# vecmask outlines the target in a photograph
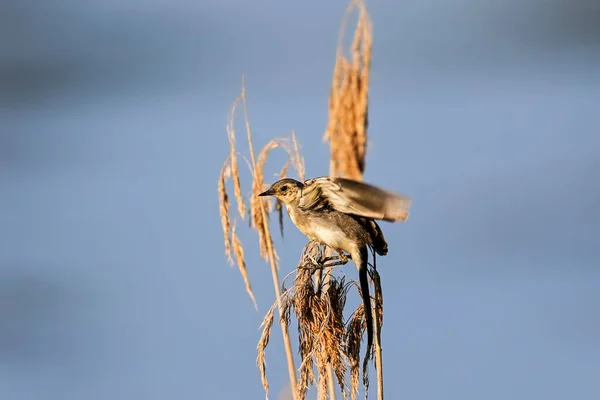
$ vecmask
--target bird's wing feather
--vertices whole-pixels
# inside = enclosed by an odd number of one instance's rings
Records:
[[[405,221],[409,214],[411,200],[407,197],[395,194],[365,183],[337,177],[321,177],[308,180],[305,182],[299,206],[304,209],[320,209],[328,206],[338,211],[368,218],[392,222]]]

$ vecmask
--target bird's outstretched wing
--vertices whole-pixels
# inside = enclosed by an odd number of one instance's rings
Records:
[[[330,207],[341,212],[377,220],[382,220],[390,222],[404,221],[408,218],[411,201],[408,197],[395,194],[365,183],[338,177],[321,177],[305,181],[299,207],[305,210],[316,210]]]

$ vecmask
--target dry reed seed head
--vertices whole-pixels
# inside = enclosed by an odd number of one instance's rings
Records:
[[[330,142],[330,151],[331,155],[330,160],[330,175],[336,176],[338,175],[339,167],[338,155],[339,151],[336,137],[340,122],[338,110],[341,98],[339,88],[343,79],[343,65],[345,60],[340,54],[339,47],[338,49],[331,87],[330,89],[329,108],[329,113],[328,122],[323,140]]]
[[[329,140],[331,148],[331,174],[361,180],[365,165],[366,146],[367,142],[366,133],[368,122],[368,80],[370,67],[372,38],[371,31],[371,24],[363,2],[353,2],[348,9],[342,23],[332,86],[330,93],[329,123],[325,135],[325,139]],[[343,55],[343,38],[348,16],[357,7],[359,16],[351,49],[352,62]]]
[[[271,330],[274,319],[274,314],[279,302],[276,300],[272,305],[263,320],[260,326],[263,330],[257,347],[257,359],[256,361],[261,373],[261,379],[268,400],[268,383],[266,375],[266,361],[265,351],[270,339]],[[281,306],[280,313],[280,323],[289,326],[290,318],[291,301],[290,298],[291,294],[289,290],[282,291],[280,302]]]
[[[316,362],[320,377],[320,382],[319,391],[325,393],[327,387],[326,382],[327,368],[330,363],[333,366],[342,390],[345,394],[344,376],[343,353],[342,345],[344,333],[343,322],[335,319],[335,315],[329,302],[327,297],[317,297],[314,303],[318,305],[314,314],[314,325],[311,333],[314,337]]]
[[[265,391],[266,399],[268,400],[268,395],[269,389],[268,380],[266,374],[266,365],[265,350],[269,342],[271,330],[274,318],[274,311],[276,307],[272,306],[267,313],[261,324],[261,328],[264,328],[260,338],[259,343],[257,347],[258,353],[256,362],[259,367],[260,372],[261,376],[261,380],[263,387]]]
[[[343,397],[347,398],[345,379],[347,365],[345,351],[345,340],[346,334],[343,313],[347,293],[351,285],[346,283],[343,278],[333,277],[323,290],[324,296],[317,295],[319,291],[314,288],[311,271],[315,264],[322,266],[323,260],[326,254],[326,248],[314,242],[309,242],[304,249],[294,283],[294,311],[297,317],[299,330],[300,352],[302,358],[300,396],[311,382],[309,378],[313,377],[312,368],[316,365],[319,374],[318,397],[325,396],[328,381],[327,368],[331,364],[337,381],[342,391]]]
[[[283,179],[287,177],[287,173],[290,163],[290,161],[292,160],[288,159],[282,168],[279,174],[279,179]]]
[[[229,215],[229,201],[226,189],[226,181],[230,176],[231,171],[229,164],[229,157],[222,167],[218,183],[219,207],[220,218],[224,235],[225,254],[230,265],[232,266],[234,262],[232,256],[232,245],[230,235],[231,227],[231,223]]]
[[[246,290],[253,303],[256,310],[258,310],[256,300],[252,290],[248,274],[244,257],[244,251],[241,242],[237,236],[235,224],[234,224],[231,232],[232,236],[233,248],[237,263],[245,284]]]
[[[268,229],[268,221],[264,221],[263,214],[263,198],[258,196],[265,189],[264,176],[264,167],[266,163],[268,155],[271,150],[281,146],[280,141],[275,138],[267,143],[258,156],[253,175],[252,194],[250,203],[251,209],[251,213],[252,225],[257,232],[259,236],[260,254],[262,259],[266,259],[268,249],[273,247],[272,238]],[[267,214],[267,208],[265,207],[265,214],[265,218]]]
[[[339,96],[338,95],[335,86],[334,82],[330,90],[329,107],[329,111],[328,122],[323,139],[323,141],[331,141],[331,138],[334,133],[335,128],[337,121],[335,120],[336,116],[337,104],[339,100]],[[336,63],[336,71],[339,69],[337,61]]]
[[[308,323],[312,322],[312,309],[315,291],[312,282],[312,277],[309,269],[298,269],[294,282],[294,296],[293,294],[294,311],[298,319]]]
[[[282,294],[281,306],[280,319],[280,323],[290,327],[291,317],[291,312],[293,308],[293,304],[290,293],[286,292],[285,294]]]
[[[356,94],[354,115],[355,113],[355,133],[353,146],[356,151],[357,168],[364,173],[367,140],[366,139],[366,133],[368,126],[368,88],[369,80],[370,58],[370,46],[366,47],[365,42],[366,38],[362,36],[362,45],[363,49],[362,54],[362,66],[358,67],[355,71],[356,78],[358,86],[358,91]]]
[[[262,206],[260,202],[262,200],[254,194],[257,190],[253,187],[253,194],[250,201],[252,226],[257,232],[259,237],[259,241],[260,255],[261,259],[265,259],[267,256],[267,252],[268,246],[267,241],[269,241],[269,235],[267,231],[263,222],[264,218],[261,209]]]
[[[326,362],[330,364],[336,377],[344,398],[347,398],[345,382],[346,367],[345,342],[345,327],[343,315],[343,311],[349,286],[345,284],[344,278],[338,278],[332,276],[329,282],[325,298],[329,306],[328,314],[329,318],[328,325],[329,329],[326,336]]]
[[[261,379],[268,400],[268,383],[266,375],[266,354],[265,350],[269,343],[272,326],[274,319],[274,312],[278,305],[278,301],[275,301],[265,316],[260,326],[263,330],[257,347],[257,359],[256,361],[261,373]],[[285,324],[289,327],[291,303],[289,290],[281,294],[281,310],[280,323]]]
[[[368,92],[370,73],[372,49],[372,30],[371,23],[367,15],[365,15],[365,21],[362,39],[362,66],[360,78],[360,84],[361,88],[360,97],[358,104],[359,108],[359,113],[364,112],[365,123],[364,123],[365,129],[368,125]]]
[[[235,139],[234,120],[236,107],[241,98],[237,97],[232,106],[227,127],[227,131],[229,143],[232,174],[232,178],[234,185],[234,192],[238,206],[238,211],[242,219],[245,219],[246,209],[245,202],[244,202],[241,190],[241,186],[237,161],[237,154],[235,148]]]
[[[312,360],[312,357],[308,356],[306,348],[312,347],[306,344],[302,339],[299,333],[299,343],[300,341],[299,351],[301,358],[302,362],[299,371],[299,381],[297,387],[297,398],[301,399],[305,398],[309,387],[315,383],[316,379],[313,369],[314,367]]]
[[[356,166],[362,175],[364,171],[366,147],[366,132],[368,125],[368,90],[370,66],[372,37],[371,30],[371,23],[363,3],[359,6],[360,12],[354,40],[353,49],[354,57],[352,74],[357,86],[354,101],[355,108],[354,112],[355,118],[355,133],[353,146],[356,156]]]
[[[246,211],[246,206],[242,196],[240,179],[239,176],[239,172],[237,164],[237,157],[233,156],[232,159],[232,167],[233,175],[234,191],[236,199],[238,206],[238,211],[242,219],[246,218],[245,217]]]
[[[305,166],[304,159],[301,155],[300,150],[300,146],[294,131],[292,131],[293,157],[292,155],[293,163],[296,171],[301,182],[305,180]]]
[[[348,358],[350,367],[350,375],[352,399],[356,399],[355,395],[358,391],[360,370],[360,355],[361,343],[365,329],[364,305],[360,304],[350,318],[346,327],[346,354]]]
[[[309,270],[303,269],[298,269],[294,282],[294,294],[292,298],[293,306],[293,310],[296,315],[298,326],[299,351],[302,362],[300,368],[300,381],[298,387],[298,397],[304,399],[309,386],[315,383],[315,378],[313,370],[314,366],[313,354],[316,350],[315,337],[312,333],[314,329],[312,310],[312,302],[314,299],[314,289],[312,285],[312,279]]]
[[[312,336],[309,335],[299,326],[298,330],[299,352],[301,359],[301,364],[299,370],[298,398],[304,399],[308,388],[315,383],[316,379],[314,372],[314,366],[312,354],[313,350]]]
[[[343,321],[343,311],[345,307],[347,296],[349,289],[350,285],[346,283],[344,277],[338,277],[330,280],[326,294],[328,295],[330,303],[334,312],[335,317],[337,321]]]
[[[358,94],[357,73],[347,61],[342,59],[340,63],[344,72],[344,78],[341,82],[341,86],[335,91],[335,99],[330,102],[334,106],[330,114],[330,122],[325,136],[330,142],[331,150],[332,174],[339,174],[354,179],[361,179],[364,167],[366,144],[366,130],[365,121],[366,110],[362,111],[361,115],[357,115]]]

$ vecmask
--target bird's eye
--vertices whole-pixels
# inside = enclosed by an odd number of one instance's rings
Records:
[[[280,191],[283,192],[287,191],[287,189],[288,189],[286,185],[282,186],[280,189]]]

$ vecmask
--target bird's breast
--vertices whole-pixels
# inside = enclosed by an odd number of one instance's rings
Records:
[[[349,244],[347,236],[344,230],[337,226],[324,224],[315,223],[312,227],[312,232],[315,238],[319,241],[326,244],[330,247],[336,249],[342,249],[346,250]]]
[[[298,229],[305,235],[314,240],[315,238],[312,231],[312,225],[311,220],[306,213],[300,211],[296,208],[292,207],[288,207],[287,210],[291,220]]]
[[[329,246],[335,249],[346,249],[349,245],[348,239],[348,234],[340,224],[326,213],[322,212],[305,212],[294,208],[288,209],[289,217],[299,230],[311,240],[316,240]]]

